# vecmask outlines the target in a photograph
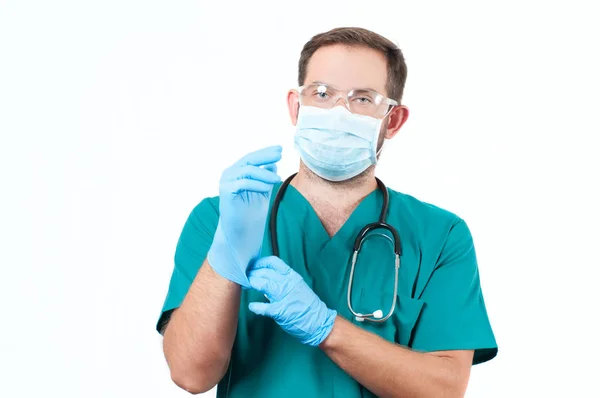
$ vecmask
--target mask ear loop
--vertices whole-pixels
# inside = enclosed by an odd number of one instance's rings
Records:
[[[380,155],[384,148],[386,147],[389,140],[384,137],[384,139],[381,147],[377,150],[375,155],[376,163],[378,163]],[[379,131],[375,144],[376,145],[377,145],[379,141],[379,137],[382,133],[386,134],[385,133],[381,131],[381,125],[383,124],[383,120],[389,116],[389,114],[382,118],[378,129]]]
[[[385,137],[382,145],[376,153],[376,158],[377,162],[379,162],[379,158],[381,153],[383,150],[387,145],[388,140]]]
[[[381,148],[378,148],[380,149],[376,151],[376,162],[380,161],[379,160],[380,155],[384,148],[386,147],[389,140],[384,137],[384,139]],[[383,120],[385,120],[391,113],[395,106],[390,106],[389,110],[388,111],[385,116],[381,119],[381,123],[379,127],[379,131],[377,139],[377,143],[379,140],[379,136],[382,132],[381,131],[381,124],[383,124]]]

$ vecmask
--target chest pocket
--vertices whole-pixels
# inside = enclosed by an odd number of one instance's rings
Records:
[[[396,294],[396,306],[394,312],[387,320],[381,323],[367,322],[369,321],[360,322],[353,320],[354,324],[366,330],[376,334],[385,339],[403,346],[411,347],[414,329],[417,324],[424,305],[424,301],[400,294]],[[383,292],[362,288],[360,295],[363,298],[377,294],[381,295],[380,303],[387,303],[381,309],[385,317],[390,309],[391,298],[394,294],[393,290],[384,289]],[[374,307],[370,312],[377,310]]]
[[[404,346],[412,346],[412,338],[415,327],[418,321],[424,305],[424,301],[419,299],[412,298],[408,296],[401,295],[397,295],[396,308],[391,318],[396,326],[395,342]]]

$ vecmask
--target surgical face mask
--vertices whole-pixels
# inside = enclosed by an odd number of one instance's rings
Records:
[[[313,173],[329,181],[343,181],[360,174],[370,166],[377,163],[377,146],[381,125],[383,120],[368,116],[353,114],[343,106],[338,106],[328,109],[302,105],[299,110],[298,119],[296,126],[295,147],[298,151],[303,162]]]

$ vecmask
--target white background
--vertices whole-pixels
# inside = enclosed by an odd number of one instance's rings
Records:
[[[409,70],[404,101],[412,111],[404,128],[385,150],[378,174],[389,186],[455,212],[466,220],[474,234],[486,304],[500,348],[496,359],[473,369],[467,397],[598,396],[598,276],[599,94],[598,24],[592,3],[535,1],[469,2],[281,2],[277,5],[257,2],[57,1],[0,1],[0,249],[0,397],[188,397],[171,382],[154,327],[167,290],[176,242],[189,212],[205,196],[217,194],[220,171],[250,150],[277,143],[285,146],[280,175],[287,176],[298,166],[285,100],[287,90],[296,86],[297,62],[303,44],[314,34],[339,26],[364,26],[388,37],[403,49]]]

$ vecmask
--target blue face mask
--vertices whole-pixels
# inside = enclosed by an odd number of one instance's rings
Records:
[[[373,117],[353,114],[343,106],[335,106],[331,109],[325,109],[309,106],[300,106],[296,127],[295,146],[299,153],[303,163],[314,173],[324,179],[331,181],[343,181],[351,178],[361,173],[369,167],[377,163],[377,144],[382,120]]]

